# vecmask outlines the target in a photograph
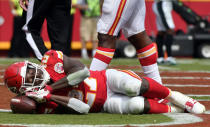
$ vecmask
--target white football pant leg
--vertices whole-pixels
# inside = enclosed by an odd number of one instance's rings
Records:
[[[117,36],[120,30],[124,30],[123,31],[125,37],[129,37],[133,35],[141,32],[145,30],[144,24],[146,8],[145,7],[145,1],[143,0],[104,0],[102,8],[102,13],[100,18],[97,24],[97,32],[101,33],[106,34]]]
[[[136,96],[140,94],[140,89],[142,81],[132,76],[125,72],[120,71],[113,69],[109,69],[106,71],[107,81],[107,88],[111,90],[111,91],[115,93],[119,93],[124,94],[128,96]],[[136,75],[136,74],[130,71],[131,73]]]
[[[107,98],[107,100],[104,105],[104,111],[109,113],[126,114],[142,114],[144,110],[144,98],[140,96],[134,97],[129,97],[124,95],[118,94],[113,94],[112,96]]]

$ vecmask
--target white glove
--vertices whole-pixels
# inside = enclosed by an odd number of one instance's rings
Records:
[[[51,95],[49,91],[45,89],[41,89],[41,90],[34,92],[26,92],[26,96],[30,97],[34,99],[39,103],[42,103],[48,101],[46,100],[50,100],[50,97]]]

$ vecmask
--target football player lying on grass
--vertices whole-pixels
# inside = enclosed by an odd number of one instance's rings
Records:
[[[205,106],[193,99],[177,91],[173,91],[150,78],[146,77],[141,77],[131,71],[127,70],[109,69],[101,71],[89,71],[86,66],[77,60],[65,56],[61,51],[50,50],[45,53],[40,65],[26,61],[22,62],[18,62],[11,65],[5,70],[4,81],[7,87],[13,92],[27,96],[36,100],[43,112],[47,110],[52,113],[60,105],[64,106],[79,113],[84,114],[91,112],[99,112],[103,111],[108,113],[131,114],[156,113],[167,113],[182,112],[186,111],[191,113],[200,114],[205,111]],[[170,103],[159,102],[162,99],[169,101]]]

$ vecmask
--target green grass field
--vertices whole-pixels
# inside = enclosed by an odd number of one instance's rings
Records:
[[[163,115],[137,115],[121,115],[117,114],[97,113],[91,113],[87,115],[79,115],[61,114],[63,115],[55,114],[40,114],[42,115],[34,114],[33,115],[27,114],[20,114],[4,113],[0,113],[0,123],[3,124],[8,124],[6,123],[15,124],[13,123],[20,124],[71,124],[90,125],[107,125],[114,124],[112,125],[129,124],[142,124],[155,123],[159,123],[171,121],[171,118],[168,117]]]
[[[159,67],[160,71],[164,70],[165,71],[169,70],[180,71],[210,71],[210,59],[196,59],[184,58],[175,59],[177,60],[177,65],[160,65]],[[111,66],[116,66],[123,65],[132,67],[133,66],[139,66],[139,69],[136,70],[141,70],[141,67],[138,60],[134,58],[135,59],[113,59],[110,65]],[[27,59],[18,59],[4,58],[0,58],[0,65],[6,66],[13,63],[18,61],[29,60],[29,61],[39,63],[39,61],[38,60],[33,58]],[[89,65],[91,61],[91,59],[89,60],[80,59],[84,64]]]
[[[161,114],[155,115],[121,115],[117,114],[97,113],[91,113],[87,115],[79,115],[61,114],[63,115],[55,114],[48,115],[28,114],[13,114],[9,112],[3,112],[1,113],[0,114],[0,124],[56,124],[70,124],[91,125],[106,125],[139,124],[149,124],[162,123],[167,122],[172,120],[172,119],[166,116]],[[177,65],[170,66],[168,65],[163,65],[159,66],[161,72],[162,71],[169,71],[173,70],[174,71],[210,71],[210,59],[187,59],[181,58],[183,59],[177,59]],[[113,59],[110,68],[112,67],[116,67],[120,65],[125,65],[129,67],[138,66],[132,70],[136,71],[141,71],[141,68],[137,59]],[[18,59],[0,58],[0,65],[3,66],[7,66],[17,61],[22,61],[25,59]],[[89,66],[91,60],[85,60],[81,59],[82,62]],[[210,98],[208,97],[194,97],[192,98],[201,99],[206,99],[210,100]],[[30,61],[38,63],[40,62],[35,59],[27,59]]]

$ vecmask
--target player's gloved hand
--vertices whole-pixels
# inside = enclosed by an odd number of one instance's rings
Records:
[[[51,95],[49,91],[45,89],[41,89],[41,90],[34,92],[26,92],[26,96],[30,97],[34,99],[39,103],[42,103],[50,100]]]
[[[51,86],[46,84],[44,89],[49,91],[51,94],[53,90]]]

